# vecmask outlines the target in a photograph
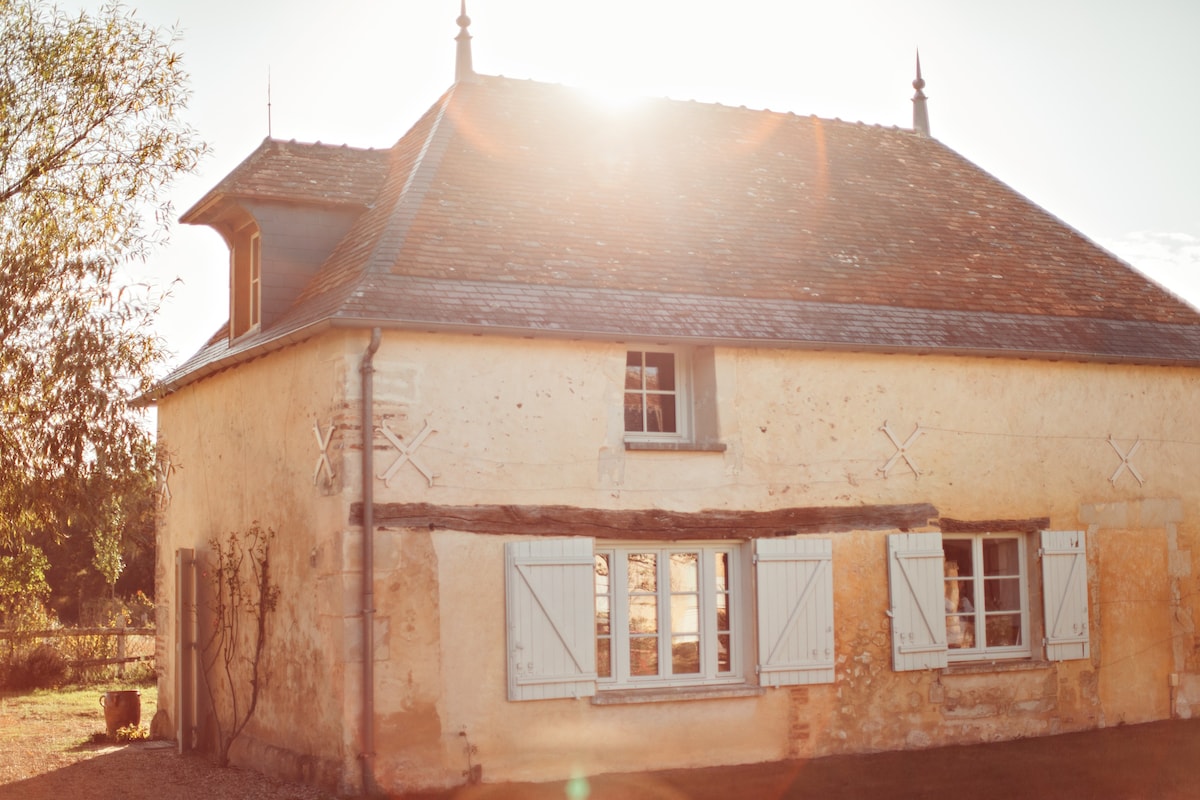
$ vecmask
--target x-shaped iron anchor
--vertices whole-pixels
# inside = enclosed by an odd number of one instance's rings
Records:
[[[158,477],[160,482],[159,487],[159,494],[158,501],[161,508],[164,508],[170,504],[172,497],[169,485],[169,479],[175,468],[170,455],[168,454],[159,459],[157,466]]]
[[[902,459],[909,467],[915,476],[920,477],[920,471],[916,464],[907,452],[917,439],[924,432],[918,424],[907,440],[901,443],[897,437],[891,430],[886,420],[879,429],[886,434],[896,448],[896,452],[891,457],[878,471],[882,473],[883,477],[887,479],[889,471]]]
[[[331,422],[331,426],[327,434],[322,434],[318,421],[314,423],[313,430],[320,450],[313,474],[313,484],[317,485],[323,471],[328,471],[328,480],[332,482],[334,475],[333,467],[328,455],[328,449],[336,428],[336,423]]]
[[[1121,463],[1114,472],[1109,480],[1114,486],[1117,480],[1124,470],[1128,470],[1133,477],[1138,481],[1139,486],[1144,485],[1144,479],[1135,466],[1131,463],[1131,459],[1140,447],[1142,443],[1139,436],[1127,453],[1123,453],[1111,436],[1106,440],[1121,459]]]
[[[423,428],[413,439],[411,445],[406,445],[382,423],[380,429],[384,437],[400,452],[400,456],[382,475],[376,476],[383,480],[386,486],[390,485],[390,481],[405,463],[411,463],[427,480],[430,487],[434,485],[435,474],[419,460],[414,454],[429,434],[435,432],[430,426],[426,420]]]

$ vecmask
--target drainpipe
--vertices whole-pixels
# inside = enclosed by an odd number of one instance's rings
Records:
[[[363,630],[362,657],[363,663],[362,684],[362,795],[373,795],[376,789],[374,775],[375,744],[374,727],[374,673],[373,662],[374,640],[373,621],[375,610],[373,584],[373,525],[373,377],[374,371],[373,358],[381,343],[381,328],[372,328],[370,343],[364,355],[360,368],[362,384],[362,516],[362,608]]]

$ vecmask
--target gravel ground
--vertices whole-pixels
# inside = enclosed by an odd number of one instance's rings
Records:
[[[841,798],[1010,800],[1014,798],[1089,798],[1093,800],[1200,800],[1200,719],[1121,726],[1097,731],[999,743],[717,768],[596,776],[585,780],[536,784],[485,784],[424,796],[426,800],[788,800]],[[218,768],[200,756],[179,756],[170,742],[140,742],[121,745],[91,743],[98,726],[90,692],[70,703],[0,696],[0,800],[334,800],[334,796],[312,787],[275,781],[245,768]]]
[[[222,769],[199,757],[179,757],[170,742],[140,742],[123,745],[82,746],[69,755],[78,758],[38,774],[0,785],[0,798],[18,800],[331,800],[332,796],[310,787],[273,781],[251,771],[235,768]],[[38,754],[32,742],[30,753],[0,753],[0,764],[11,768],[14,755],[29,763],[46,762],[45,753]]]
[[[0,800],[189,800],[193,798],[208,800],[331,800],[331,796],[311,787],[275,782],[254,772],[235,768],[221,769],[199,756],[178,757],[173,743],[146,741],[115,745],[106,740],[104,712],[98,701],[105,687],[65,689],[57,692],[0,693]],[[153,686],[140,686],[142,722],[146,727],[157,707],[157,692]]]

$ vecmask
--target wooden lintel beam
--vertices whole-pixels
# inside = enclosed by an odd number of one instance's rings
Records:
[[[938,522],[943,533],[969,533],[1014,532],[1032,533],[1050,528],[1050,521],[1048,517],[1020,519],[964,520],[958,520],[950,518],[943,518]]]
[[[936,524],[937,509],[929,503],[832,507],[789,508],[766,511],[705,510],[698,512],[681,512],[652,509],[616,510],[555,505],[547,506],[503,505],[445,506],[422,503],[387,503],[374,505],[375,524],[386,527],[445,529],[484,534],[535,536],[588,536],[600,539],[739,539],[787,536],[796,534],[885,529],[910,530]],[[350,524],[362,523],[362,503],[351,505]]]

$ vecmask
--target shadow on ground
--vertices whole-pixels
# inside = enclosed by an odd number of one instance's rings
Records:
[[[1065,798],[1181,800],[1200,797],[1200,720],[1162,722],[1002,743],[816,759],[734,767],[599,776],[583,781],[547,784],[481,784],[446,793],[410,796],[441,800],[676,800],[727,800],[734,797],[761,800],[806,800],[810,798],[862,798],[1008,800],[1015,798]]]
[[[1200,720],[1162,722],[1011,742],[730,767],[597,776],[584,780],[538,784],[483,784],[441,793],[408,796],[405,800],[727,800],[806,800],[810,798],[881,798],[945,800],[995,800],[1017,798],[1080,798],[1086,800],[1200,800]],[[0,785],[0,800],[300,800],[328,800],[330,796],[312,787],[273,781],[248,770],[218,768],[198,756],[179,756],[160,742],[98,749],[94,756],[26,780]]]

